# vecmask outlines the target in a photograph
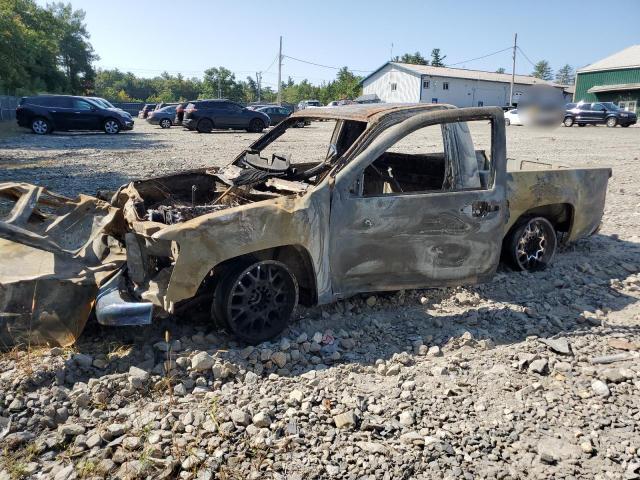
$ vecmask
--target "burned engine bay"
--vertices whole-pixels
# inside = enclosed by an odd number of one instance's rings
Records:
[[[125,217],[130,223],[136,221],[148,221],[170,225],[181,223],[203,215],[230,208],[290,194],[303,194],[318,181],[322,173],[326,173],[330,164],[328,160],[319,164],[298,164],[294,168],[288,157],[274,154],[269,158],[261,157],[259,152],[247,150],[233,163],[221,168],[193,170],[170,176],[133,182],[119,190],[112,199],[112,205],[123,208]]]

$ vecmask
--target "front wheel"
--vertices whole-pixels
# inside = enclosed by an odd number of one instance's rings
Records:
[[[606,123],[607,127],[612,128],[616,126],[617,124],[617,119],[614,117],[609,117],[606,121]]]
[[[170,128],[172,124],[171,120],[165,118],[160,121],[160,127],[164,129]]]
[[[240,340],[253,345],[272,338],[286,328],[298,302],[298,286],[296,278],[286,265],[274,260],[263,260],[251,264],[241,263],[227,272],[220,280],[216,289],[212,306],[212,315],[217,324],[223,325]]]
[[[572,127],[574,123],[574,119],[571,117],[566,117],[563,122],[564,126],[567,127]]]
[[[505,126],[510,126],[511,122],[509,118],[505,118]]]
[[[249,131],[253,133],[260,133],[264,130],[265,126],[264,122],[261,120],[257,119],[253,119],[250,123],[249,127]]]
[[[120,125],[119,122],[113,119],[109,119],[104,122],[103,127],[105,133],[110,134],[115,134],[119,133],[120,129]]]
[[[557,246],[557,238],[555,229],[551,223],[544,217],[530,217],[523,220],[513,229],[506,239],[505,244],[507,261],[515,270],[524,271],[537,271],[544,270],[553,260]]]
[[[51,132],[51,127],[49,123],[46,119],[42,118],[37,118],[32,121],[31,128],[34,133],[39,135],[43,135],[47,134]]]

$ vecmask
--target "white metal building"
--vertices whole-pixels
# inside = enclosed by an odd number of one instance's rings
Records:
[[[509,98],[511,75],[499,73],[444,67],[438,67],[392,62],[388,62],[366,77],[362,81],[364,95],[375,94],[384,102],[411,102],[446,103],[460,107],[483,106],[502,106],[509,105]],[[517,104],[519,99],[535,86],[537,90],[548,91],[550,96],[562,94],[563,90],[562,86],[531,76],[515,75],[513,104]]]

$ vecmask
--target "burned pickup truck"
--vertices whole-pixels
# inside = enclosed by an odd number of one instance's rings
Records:
[[[0,227],[0,328],[5,339],[25,335],[34,341],[68,344],[78,336],[93,307],[98,321],[108,326],[150,324],[154,315],[174,315],[177,320],[190,318],[182,313],[204,308],[216,324],[245,342],[254,343],[274,337],[286,327],[297,304],[312,305],[329,303],[358,293],[477,283],[491,279],[501,258],[516,270],[538,271],[552,262],[559,240],[570,242],[595,233],[601,223],[610,168],[558,168],[507,161],[503,113],[499,108],[456,108],[445,105],[413,104],[376,104],[300,111],[263,135],[226,167],[189,171],[169,176],[131,182],[103,200],[87,197],[72,200],[28,184],[0,184],[0,197],[15,203]],[[303,158],[293,158],[287,138],[300,120],[329,120],[335,125],[327,145],[310,145]]]

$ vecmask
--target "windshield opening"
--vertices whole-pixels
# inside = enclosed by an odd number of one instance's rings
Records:
[[[225,182],[236,185],[240,182],[249,181],[256,190],[269,190],[269,183],[264,180],[276,178],[297,183],[303,192],[308,184],[315,185],[319,183],[336,163],[351,147],[367,128],[366,122],[329,119],[321,121],[301,118],[292,118],[281,124],[264,137],[257,141],[234,161],[232,165],[223,169],[218,176]],[[293,188],[290,184],[287,188]]]

